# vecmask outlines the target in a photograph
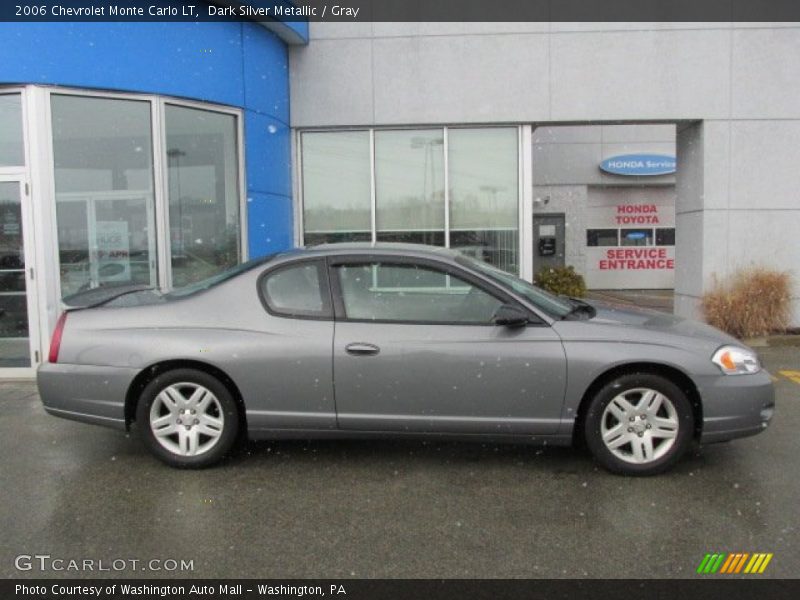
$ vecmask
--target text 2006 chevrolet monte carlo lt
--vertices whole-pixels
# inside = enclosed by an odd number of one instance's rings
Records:
[[[421,436],[487,441],[560,444],[585,443],[598,463],[617,473],[640,475],[658,473],[673,465],[693,442],[716,442],[755,434],[765,430],[775,410],[772,380],[751,348],[710,326],[664,314],[554,296],[505,272],[451,250],[406,245],[336,244],[291,251],[249,262],[189,287],[169,293],[135,287],[93,289],[68,298],[52,338],[49,360],[38,369],[38,386],[46,411],[57,416],[124,429],[135,426],[147,447],[164,462],[177,467],[204,467],[225,456],[239,435],[254,438],[303,438]]]

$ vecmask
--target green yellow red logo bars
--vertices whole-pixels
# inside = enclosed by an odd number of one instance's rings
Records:
[[[760,574],[764,572],[767,566],[773,557],[773,553],[748,553],[740,552],[738,553],[707,553],[702,560],[697,569],[697,574]]]

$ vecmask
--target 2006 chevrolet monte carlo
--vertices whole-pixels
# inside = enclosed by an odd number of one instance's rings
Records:
[[[766,429],[774,410],[774,385],[755,353],[735,339],[707,325],[659,313],[554,296],[503,271],[450,250],[397,244],[335,244],[290,251],[246,263],[192,286],[168,294],[140,287],[99,288],[68,297],[52,338],[49,360],[37,370],[40,395],[48,414],[123,429],[136,425],[146,446],[165,463],[178,467],[205,467],[224,457],[238,438],[306,438],[415,436],[564,445],[585,443],[600,464],[617,473],[643,475],[658,473],[672,466],[694,442],[716,442],[756,434]]]

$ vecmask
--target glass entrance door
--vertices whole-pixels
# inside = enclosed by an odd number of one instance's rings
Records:
[[[26,223],[26,217],[22,200],[23,183],[18,179],[0,177],[0,375],[14,375],[17,369],[20,375],[27,374],[37,361],[32,341],[37,339],[31,323],[35,320],[36,311],[30,296],[28,271],[31,258]]]

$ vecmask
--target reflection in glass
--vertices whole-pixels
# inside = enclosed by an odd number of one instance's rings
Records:
[[[157,284],[155,240],[151,122],[149,102],[53,94],[51,100],[58,240],[62,297],[100,285]]]
[[[444,173],[443,130],[415,130],[375,131],[376,224],[378,241],[387,241],[444,245]]]
[[[297,316],[325,316],[327,304],[324,299],[324,292],[320,276],[320,270],[325,267],[323,262],[311,262],[277,270],[266,278],[263,291],[269,306],[272,310],[279,313]]]
[[[23,235],[21,213],[20,191],[18,182],[0,182],[0,368],[31,366],[30,358]]]
[[[302,174],[305,244],[312,244],[371,240],[370,144],[368,131],[350,131],[346,132],[311,132],[302,134]]]
[[[591,247],[608,246],[618,246],[618,229],[587,229],[587,246]]]
[[[206,278],[238,263],[240,259],[240,211],[236,119],[233,115],[171,105],[165,108],[166,152],[168,171],[169,219],[172,256],[172,285],[177,288]]]
[[[506,271],[514,273],[518,272],[518,150],[517,129],[507,128],[452,128],[448,130],[448,153],[450,200],[450,245],[469,255],[494,265]]]
[[[675,246],[675,228],[657,228],[656,231],[656,242],[655,242],[657,246]]]
[[[420,323],[462,323],[489,324],[502,302],[490,294],[455,276],[422,266],[411,264],[374,264],[346,265],[337,268],[346,315],[348,319]]]
[[[620,246],[653,246],[653,229],[620,229]]]
[[[21,95],[17,94],[0,94],[0,166],[20,166],[25,165],[22,124]]]

